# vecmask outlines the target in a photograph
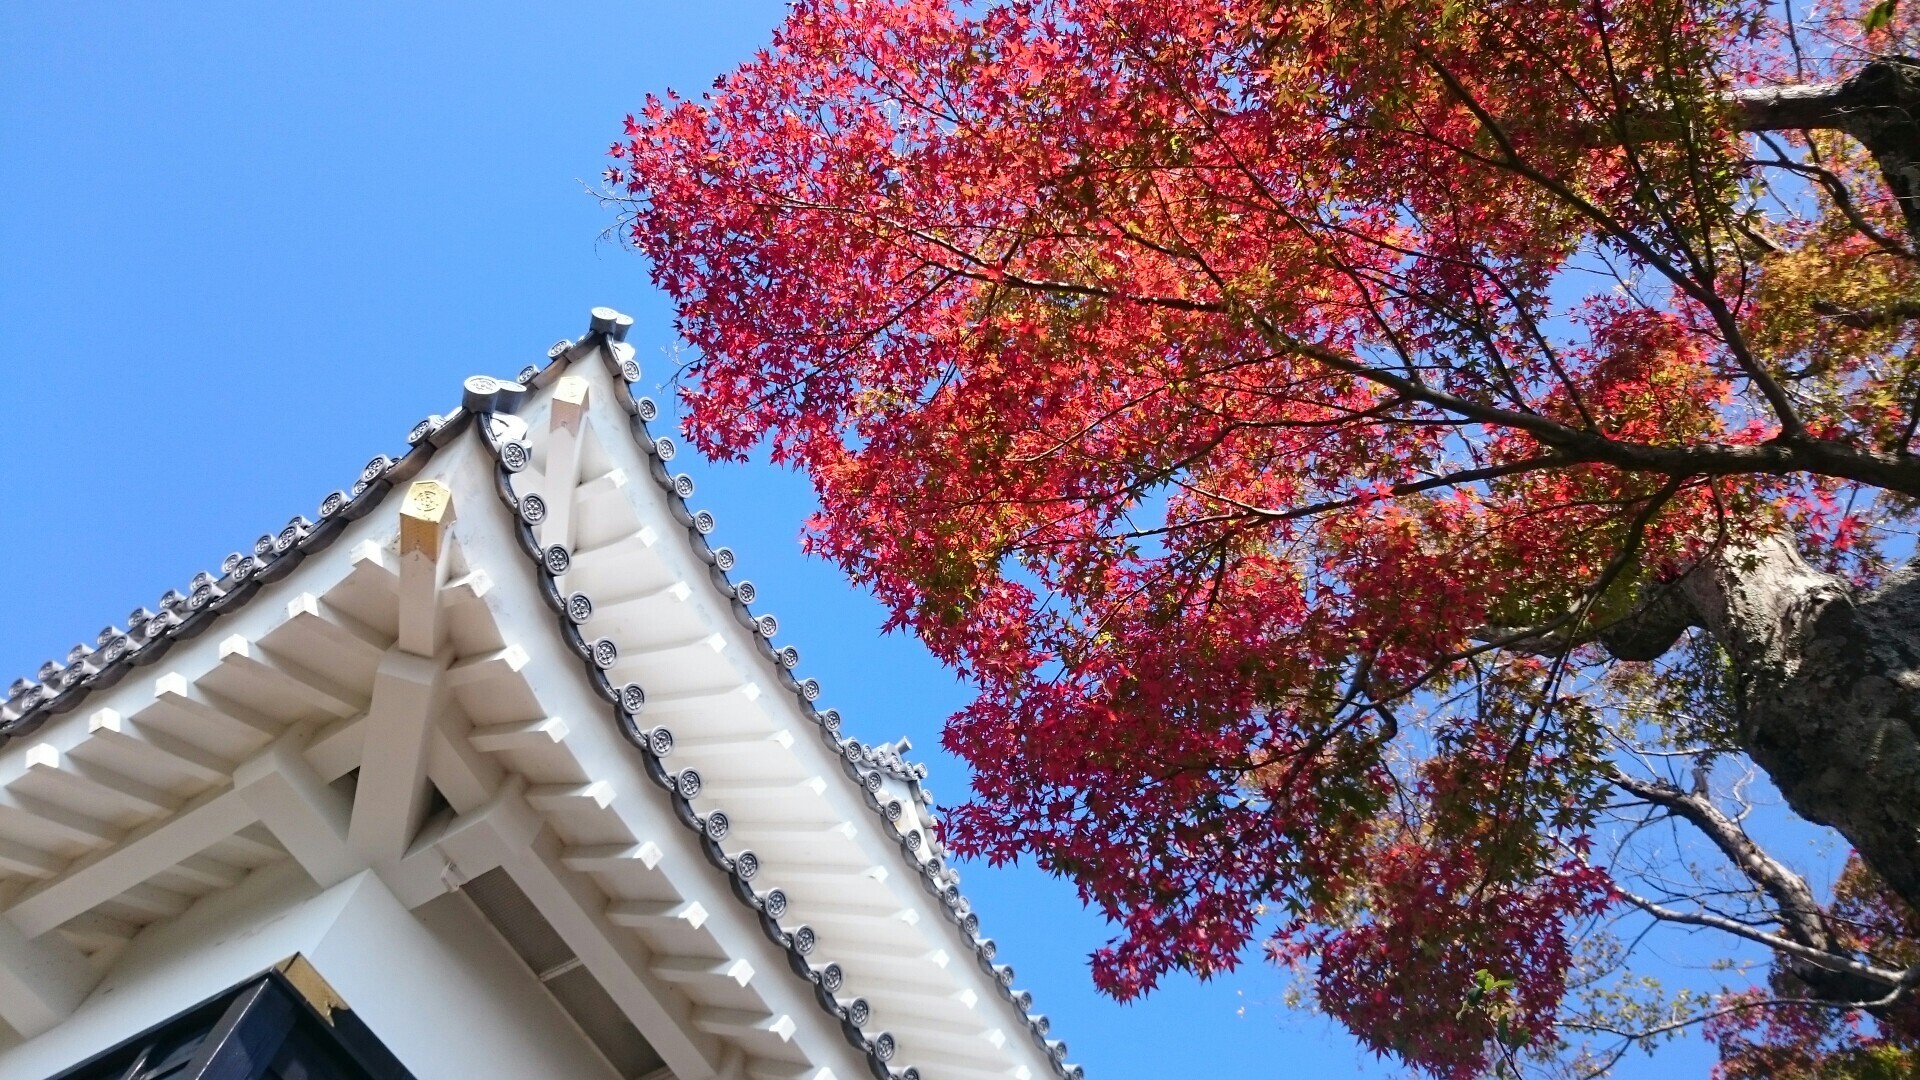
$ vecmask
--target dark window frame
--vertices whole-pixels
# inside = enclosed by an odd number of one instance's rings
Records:
[[[323,1016],[278,967],[198,1003],[140,1033],[53,1076],[48,1080],[415,1080],[358,1017],[334,999]]]

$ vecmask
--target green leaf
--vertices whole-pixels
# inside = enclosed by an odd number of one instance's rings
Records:
[[[1862,19],[1863,30],[1869,33],[1882,28],[1890,24],[1896,11],[1899,0],[1879,0]]]

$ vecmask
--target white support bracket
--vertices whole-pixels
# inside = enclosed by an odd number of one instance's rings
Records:
[[[234,776],[235,787],[271,833],[322,888],[329,887],[365,868],[365,863],[348,842],[347,834],[351,811],[347,797],[322,781],[305,759],[301,742],[292,737],[283,739],[237,769]]]
[[[589,877],[564,866],[563,846],[528,799],[523,778],[513,776],[482,809],[455,817],[422,837],[393,871],[389,884],[405,904],[418,905],[487,870],[502,867],[678,1076],[690,1080],[713,1077],[719,1072],[720,1047],[694,1030],[685,998],[651,971],[651,958],[637,940],[604,916],[605,896]]]
[[[430,735],[440,712],[448,707],[446,688],[446,662],[415,655],[402,645],[389,652],[376,672],[371,702],[364,725],[360,771],[350,818],[348,840],[370,866],[400,859],[421,827],[429,798],[427,771]]]
[[[410,908],[418,907],[501,865],[505,851],[530,845],[544,825],[524,801],[525,779],[517,775],[507,777],[486,803],[472,810],[430,822],[403,858],[379,870],[390,890]]]
[[[32,939],[12,922],[0,917],[0,1017],[24,1039],[50,1029],[65,1019],[90,991],[96,978],[81,951],[57,935],[47,934]]]

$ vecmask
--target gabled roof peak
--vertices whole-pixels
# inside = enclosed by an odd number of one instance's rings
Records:
[[[750,612],[751,585],[731,582],[732,552],[709,545],[714,517],[685,505],[693,485],[686,475],[669,475],[664,463],[675,455],[671,439],[653,437],[647,427],[651,403],[630,391],[641,376],[630,347],[610,339],[601,354],[614,381],[615,399],[631,419],[632,434],[675,520],[685,528],[690,551],[707,565],[711,584],[730,601],[729,608],[802,716],[812,721],[885,835],[895,838],[902,859],[932,897],[1003,1001],[1013,1008],[1054,1074],[1078,1080],[1083,1070],[1065,1062],[1066,1043],[1051,1038],[1048,1019],[1032,1012],[1032,994],[1013,989],[1014,969],[997,961],[997,944],[980,934],[979,917],[961,890],[959,872],[948,863],[929,795],[921,784],[927,768],[904,758],[908,740],[869,745],[842,734],[840,713],[815,707],[822,690],[816,680],[796,678],[797,650],[771,644],[778,620]],[[519,546],[543,578],[543,591],[564,641],[611,710],[616,728],[647,761],[647,773],[673,804],[675,820],[706,837],[706,859],[730,880],[729,893],[761,915],[768,938],[788,952],[791,970],[825,991],[818,1004],[840,1021],[849,1042],[864,1054],[875,1077],[918,1080],[918,1069],[890,1066],[897,1048],[892,1034],[867,1032],[867,1002],[840,1003],[834,995],[840,967],[814,956],[815,932],[806,924],[787,931],[779,923],[788,906],[785,892],[754,880],[760,873],[759,858],[750,850],[729,854],[721,845],[731,831],[726,806],[702,813],[692,805],[704,785],[696,770],[668,771],[663,761],[674,745],[669,729],[644,727],[645,690],[638,685],[614,686],[606,676],[619,655],[613,640],[586,641],[572,607],[578,602],[591,612],[592,600],[582,593],[563,594],[560,583],[571,567],[572,554],[562,545],[544,546],[535,529],[550,511],[538,490],[521,490],[520,475],[535,461],[529,425],[514,413],[524,401],[522,389],[483,378],[468,381],[468,404],[496,462],[495,490],[501,503],[516,516]],[[557,364],[521,386],[542,386],[561,376]]]
[[[62,662],[49,659],[32,678],[15,679],[0,706],[0,745],[78,707],[92,691],[114,685],[135,666],[153,664],[178,642],[195,637],[342,536],[348,525],[372,512],[392,490],[417,478],[431,457],[478,420],[502,475],[497,492],[519,521],[531,527],[538,493],[515,494],[511,478],[534,460],[527,424],[516,415],[531,398],[566,375],[573,362],[594,353],[602,357],[651,478],[665,495],[668,510],[685,531],[689,550],[707,566],[711,584],[804,717],[811,720],[870,810],[899,834],[901,856],[929,894],[935,897],[965,946],[1061,1077],[1079,1076],[1078,1068],[1064,1063],[1065,1045],[1050,1038],[1046,1018],[1031,1013],[1031,995],[1012,988],[1013,969],[997,962],[995,944],[979,934],[979,922],[939,839],[931,795],[921,786],[927,768],[908,759],[909,740],[868,744],[843,734],[839,711],[814,706],[822,690],[815,680],[794,675],[800,656],[793,646],[774,646],[778,620],[749,610],[757,594],[752,582],[730,580],[735,561],[731,549],[712,545],[713,515],[687,507],[693,480],[665,468],[678,450],[670,437],[651,435],[646,426],[659,415],[655,403],[630,391],[642,374],[625,339],[633,319],[610,308],[594,308],[584,337],[552,345],[545,365],[530,365],[509,380],[479,374],[463,381],[461,407],[426,417],[412,427],[400,456],[375,455],[347,488],[327,493],[312,520],[302,514],[222,560],[218,574],[203,570],[191,576],[184,591],[170,588],[151,611],[143,605],[129,614],[125,631],[108,624],[91,644],[75,644]],[[528,550],[552,579],[564,571],[568,552],[535,546]],[[757,895],[745,884],[753,871],[722,855],[715,865],[735,880],[735,896]],[[877,1040],[865,1044],[878,1075],[910,1076],[913,1070],[887,1072]],[[613,688],[610,704],[635,714],[645,697],[629,705],[622,688]],[[576,648],[594,676],[595,653]],[[796,974],[807,969],[801,948],[794,961]]]

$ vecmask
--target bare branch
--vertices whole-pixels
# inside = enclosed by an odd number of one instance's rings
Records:
[[[1839,947],[1825,921],[1824,910],[1803,878],[1763,851],[1736,822],[1730,819],[1706,796],[1689,792],[1665,781],[1641,779],[1614,767],[1607,777],[1616,786],[1637,797],[1660,806],[1697,827],[1749,879],[1767,893],[1777,907],[1778,916],[1789,937],[1801,945],[1830,955]]]
[[[1920,976],[1920,971],[1896,971],[1878,967],[1811,947],[1778,935],[1759,930],[1738,921],[1711,913],[1683,911],[1665,906],[1633,893],[1620,890],[1619,895],[1626,902],[1663,921],[1715,929],[1764,946],[1784,955],[1796,958],[1823,970],[1856,976],[1892,989],[1897,989]],[[1865,1007],[1865,1003],[1858,1003],[1853,1007]]]

